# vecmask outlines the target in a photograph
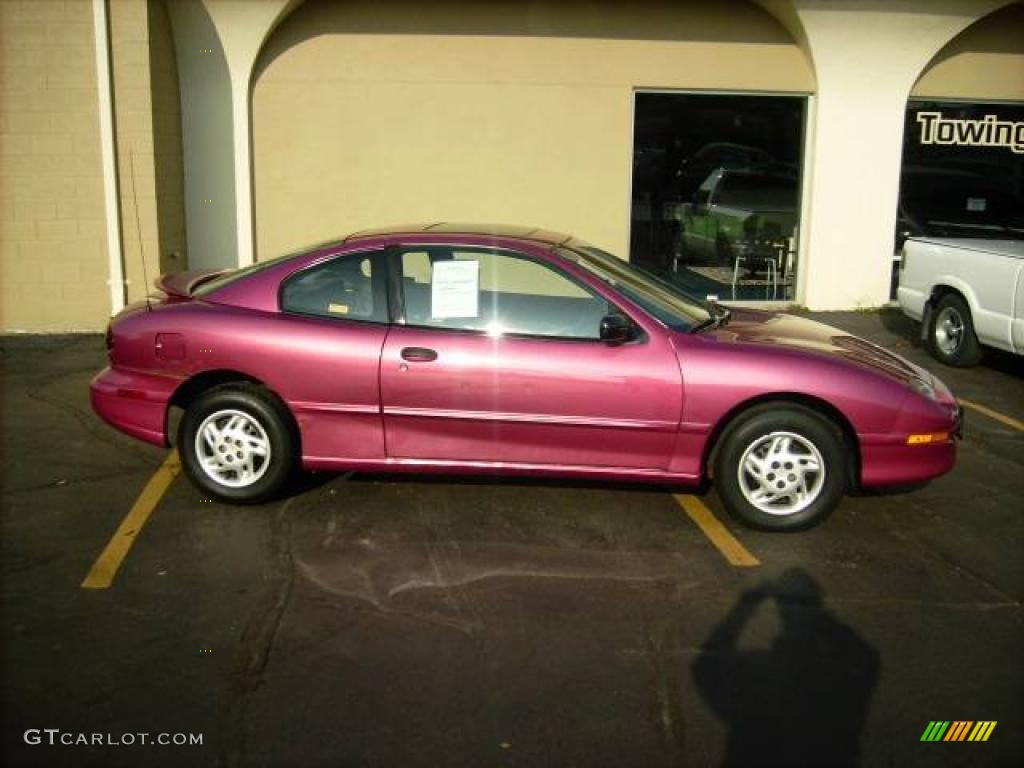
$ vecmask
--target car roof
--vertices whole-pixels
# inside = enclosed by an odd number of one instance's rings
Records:
[[[348,243],[366,239],[419,234],[441,234],[492,237],[534,241],[554,245],[564,244],[572,239],[571,235],[535,227],[494,224],[438,222],[389,226],[358,231],[345,238],[343,242]]]

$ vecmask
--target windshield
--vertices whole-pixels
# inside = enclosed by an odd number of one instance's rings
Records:
[[[597,248],[573,239],[567,246],[556,249],[560,255],[590,272],[670,328],[682,331],[689,331],[710,321],[712,314],[705,303],[685,293],[675,286],[643,270]]]

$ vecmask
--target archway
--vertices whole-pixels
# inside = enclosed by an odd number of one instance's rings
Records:
[[[1024,4],[1013,3],[975,22],[945,45],[932,59],[915,83],[907,106],[902,160],[897,249],[907,235],[1012,239],[1024,237]]]
[[[650,2],[640,8],[619,3],[444,3],[423,14],[416,3],[306,2],[285,19],[263,47],[253,78],[253,149],[257,243],[261,258],[351,230],[405,220],[471,220],[529,224],[570,231],[625,256],[628,249],[634,93],[642,89],[697,92],[810,93],[815,82],[805,55],[787,31],[767,12],[748,0],[698,3]]]

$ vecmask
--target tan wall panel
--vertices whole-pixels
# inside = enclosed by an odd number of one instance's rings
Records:
[[[0,242],[0,330],[58,331],[102,329],[109,314],[107,271],[94,44],[91,2],[0,2]]]
[[[977,22],[953,40],[938,53],[912,89],[912,97],[942,99],[991,100],[1024,101],[1024,5],[1015,3]]]
[[[186,237],[184,211],[184,169],[180,97],[175,50],[168,14],[164,0],[148,0],[150,98],[153,153],[153,167],[157,212],[159,266],[161,271],[186,269]]]
[[[164,0],[113,0],[110,5],[113,77],[125,276],[128,281],[128,301],[139,300],[152,289],[152,282],[161,272],[182,270],[186,267],[184,254],[183,173],[179,100],[174,49]]]
[[[446,220],[525,224],[572,232],[624,256],[627,245],[632,144],[632,98],[636,88],[811,91],[814,84],[802,53],[768,15],[748,3],[652,4],[653,17],[636,5],[612,4],[508,4],[439,3],[428,20],[363,3],[311,4],[296,11],[271,38],[258,65],[253,95],[254,164],[258,255],[263,258],[354,230],[405,221]]]
[[[347,95],[361,109],[327,114],[296,127],[291,119],[261,121],[257,130],[257,228],[260,252],[264,257],[306,242],[375,225],[404,221],[459,220],[534,224],[588,233],[595,241],[617,244],[628,213],[631,100],[629,93],[614,95],[587,88],[519,86],[376,84],[351,87]],[[266,92],[285,116],[305,112],[309,100],[329,103],[337,98],[337,88],[316,85],[303,94]],[[606,130],[590,130],[590,126],[620,126],[622,135],[611,141]],[[258,149],[265,143],[282,149],[266,158]]]
[[[149,289],[146,278],[152,279],[159,269],[159,254],[155,223],[150,215],[155,194],[152,155],[152,123],[150,105],[148,47],[148,28],[145,0],[112,0],[110,4],[111,58],[114,88],[115,128],[123,255],[128,301],[140,300]],[[142,253],[146,256],[144,269]]]

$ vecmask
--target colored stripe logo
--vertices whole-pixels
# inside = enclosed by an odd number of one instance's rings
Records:
[[[928,741],[932,742],[941,741],[953,742],[972,741],[987,741],[995,728],[997,721],[930,721],[919,741]]]

